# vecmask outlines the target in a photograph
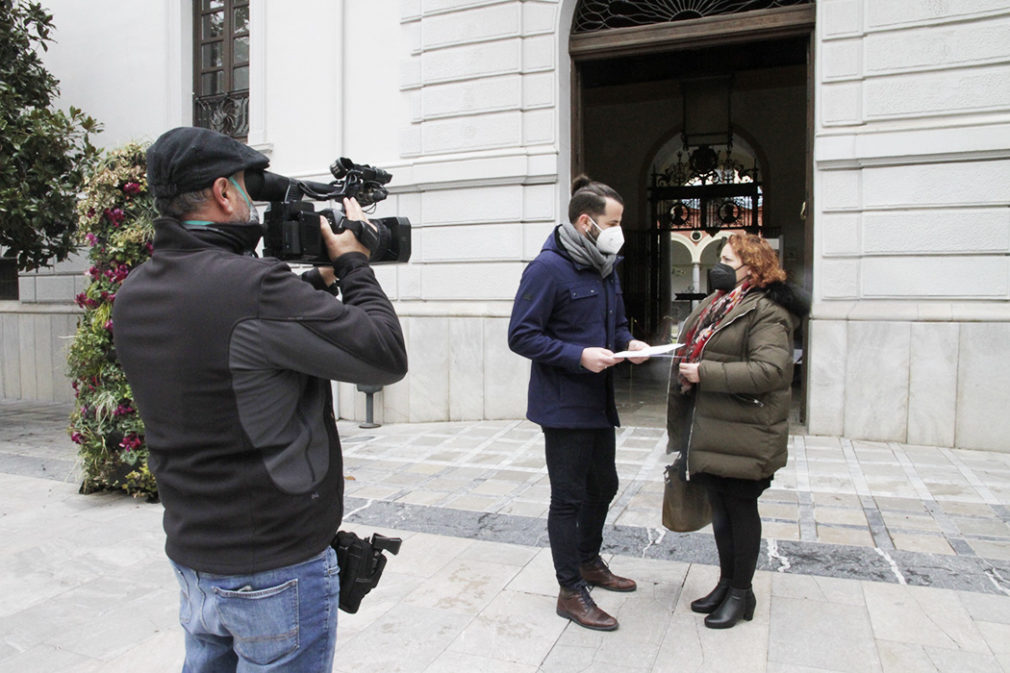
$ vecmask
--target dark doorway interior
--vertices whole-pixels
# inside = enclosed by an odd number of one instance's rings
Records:
[[[809,200],[808,167],[810,159],[809,34],[759,41],[649,52],[647,44],[637,54],[583,59],[575,61],[575,173],[584,172],[615,187],[624,197],[625,259],[620,271],[626,305],[635,335],[654,343],[669,339],[690,307],[690,301],[678,302],[670,287],[676,261],[694,258],[695,265],[710,265],[716,256],[703,248],[714,240],[710,231],[681,239],[671,235],[657,219],[649,188],[665,148],[678,143],[685,129],[684,94],[690,80],[706,77],[728,77],[731,82],[728,117],[732,134],[752,148],[762,164],[763,220],[765,236],[778,241],[780,258],[794,283],[802,284],[809,277],[810,253],[803,206]],[[626,371],[626,404],[644,419],[660,419],[663,410],[649,408],[665,398],[668,359]],[[795,395],[798,402],[803,398],[801,382]],[[704,286],[695,288],[701,294],[708,291]],[[668,247],[662,255],[656,245]]]

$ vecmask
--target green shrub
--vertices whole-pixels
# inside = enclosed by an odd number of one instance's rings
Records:
[[[3,216],[0,226],[0,254],[16,259],[18,270],[31,270],[64,260],[75,249],[74,240],[75,225],[74,208],[84,176],[91,167],[98,153],[89,136],[100,131],[99,123],[73,106],[66,112],[53,108],[53,102],[59,94],[58,80],[45,69],[40,55],[51,41],[52,17],[39,3],[20,0],[0,0],[0,212]]]
[[[135,406],[132,393],[115,354],[111,313],[117,291],[131,269],[149,258],[152,250],[154,207],[146,182],[145,148],[135,143],[107,154],[85,182],[84,197],[77,205],[79,242],[88,246],[91,265],[86,273],[92,282],[75,300],[84,310],[67,357],[76,399],[69,430],[72,440],[77,443],[84,470],[81,493],[121,489],[133,495],[157,500],[157,485],[147,466],[148,452],[144,438],[144,427]]]

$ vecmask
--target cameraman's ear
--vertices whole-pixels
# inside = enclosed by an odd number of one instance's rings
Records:
[[[235,206],[232,200],[232,193],[235,189],[228,179],[224,177],[219,177],[211,184],[211,195],[215,206],[224,212],[230,215],[235,211]]]

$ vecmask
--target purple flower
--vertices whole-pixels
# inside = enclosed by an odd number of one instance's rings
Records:
[[[104,216],[111,222],[113,226],[119,226],[125,218],[125,212],[118,208],[112,209],[104,209]]]

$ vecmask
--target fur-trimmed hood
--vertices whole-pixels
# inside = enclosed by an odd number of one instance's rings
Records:
[[[801,319],[809,315],[812,301],[811,296],[805,289],[791,283],[779,282],[773,282],[763,288],[766,296],[771,300],[787,309],[791,313]]]

